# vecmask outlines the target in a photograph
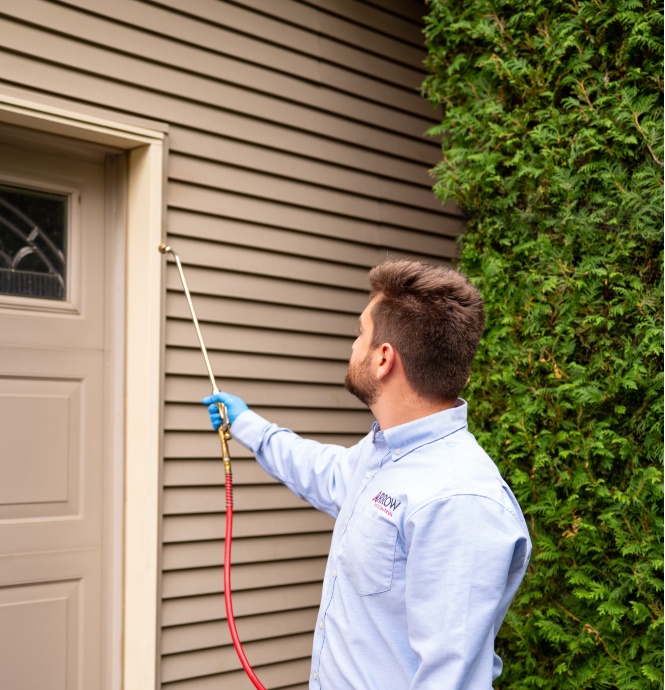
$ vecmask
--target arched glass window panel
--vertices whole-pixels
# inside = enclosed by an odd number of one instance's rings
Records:
[[[0,294],[58,300],[66,300],[66,271],[68,211],[68,196],[45,192],[0,183]]]

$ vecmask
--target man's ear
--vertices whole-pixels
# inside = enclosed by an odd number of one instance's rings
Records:
[[[393,346],[389,343],[383,343],[377,348],[378,352],[378,357],[376,361],[375,369],[376,377],[380,380],[386,377],[393,369],[396,363],[397,354]]]

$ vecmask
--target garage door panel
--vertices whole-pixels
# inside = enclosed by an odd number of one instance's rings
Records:
[[[0,377],[0,435],[4,444],[1,463],[3,480],[0,484],[0,519],[14,519],[39,517],[72,516],[79,513],[79,497],[81,450],[80,435],[77,431],[81,414],[82,381],[35,378],[28,379]]]
[[[17,551],[39,548],[49,549],[58,531],[65,547],[98,542],[101,534],[103,447],[103,409],[101,392],[103,385],[103,351],[44,350],[36,348],[0,348],[0,436],[3,440],[3,451],[0,456],[0,539]]]
[[[13,559],[0,558],[0,672],[3,690],[24,690],[28,688],[48,688],[52,690],[80,690],[96,686],[97,680],[90,674],[88,661],[99,662],[100,649],[92,631],[100,621],[99,584],[101,560],[98,552],[92,551],[69,552],[65,557],[60,553],[26,555]]]

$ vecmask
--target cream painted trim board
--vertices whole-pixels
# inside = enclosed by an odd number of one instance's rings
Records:
[[[124,514],[114,526],[114,539],[124,541],[124,549],[113,549],[123,553],[122,583],[113,584],[114,609],[109,629],[122,631],[122,640],[114,641],[111,656],[111,690],[149,690],[156,687],[158,627],[158,561],[161,431],[162,318],[163,258],[156,248],[163,239],[164,177],[166,145],[165,126],[155,129],[91,113],[89,108],[78,110],[75,104],[60,104],[51,99],[35,100],[18,97],[14,93],[0,93],[0,122],[7,123],[121,149],[128,152],[128,182],[125,269],[124,395],[123,448],[118,448],[114,459],[115,476],[124,477]],[[123,498],[116,495],[113,504],[122,506]]]
[[[133,149],[129,155],[128,221],[126,263],[126,289],[125,462],[125,533],[124,644],[124,690],[142,690],[156,687],[158,624],[158,573],[161,424],[162,283],[164,263],[157,247],[162,240],[163,172],[163,148],[156,144]]]
[[[168,126],[164,123],[125,116],[119,117],[113,112],[88,106],[76,104],[51,97],[3,85],[0,89],[0,106],[3,122],[25,126],[43,131],[61,134],[83,140],[125,149],[133,149],[138,143],[151,144],[160,139],[164,141]]]

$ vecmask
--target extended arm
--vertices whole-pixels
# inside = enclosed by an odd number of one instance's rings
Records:
[[[221,420],[216,406],[216,402],[224,402],[227,408],[233,437],[253,452],[257,460],[266,472],[286,485],[297,495],[318,509],[336,518],[354,468],[355,447],[348,449],[341,446],[320,443],[302,438],[288,429],[270,423],[250,410],[240,398],[224,393],[220,393],[204,399],[203,403],[209,405],[209,412],[214,429],[218,427]]]

